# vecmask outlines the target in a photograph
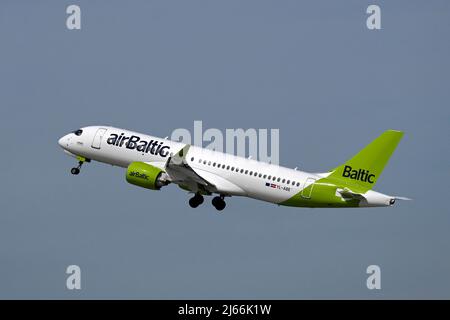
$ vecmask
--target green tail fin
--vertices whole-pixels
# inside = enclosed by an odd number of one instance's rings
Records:
[[[358,153],[352,158],[342,165],[334,169],[328,178],[335,180],[355,191],[361,192],[365,192],[372,189],[398,144],[403,135],[403,132],[394,130],[387,130]]]

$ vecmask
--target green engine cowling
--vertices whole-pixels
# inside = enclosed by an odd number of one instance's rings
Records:
[[[126,180],[131,184],[139,186],[145,188],[153,190],[158,190],[169,183],[164,177],[165,174],[163,170],[143,162],[132,162],[128,167],[126,173]]]

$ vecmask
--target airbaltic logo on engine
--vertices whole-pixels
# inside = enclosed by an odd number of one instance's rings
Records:
[[[129,173],[129,177],[130,176],[146,180],[148,180],[148,175],[134,171],[133,171]]]
[[[124,133],[119,134],[121,135],[115,134],[111,134],[107,141],[108,144],[120,147],[124,145],[128,149],[133,149],[139,152],[145,153],[149,153],[153,155],[159,155],[162,157],[166,157],[169,153],[170,147],[165,145],[161,142],[154,140],[147,141],[143,140],[138,136],[133,135],[129,137],[125,136],[124,137]]]
[[[345,177],[356,180],[359,180],[363,182],[368,182],[372,184],[374,183],[373,179],[375,178],[375,175],[370,173],[368,170],[361,169],[357,170],[353,170],[351,166],[346,165],[343,172],[342,176]]]

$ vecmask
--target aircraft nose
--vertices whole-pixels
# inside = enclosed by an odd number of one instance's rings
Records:
[[[67,147],[67,143],[68,139],[66,134],[65,136],[61,137],[58,141],[58,144],[61,145],[59,146],[63,148]]]

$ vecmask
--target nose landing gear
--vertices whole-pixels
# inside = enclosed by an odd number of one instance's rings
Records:
[[[78,165],[77,167],[71,168],[71,174],[76,175],[78,175],[80,172],[80,170],[84,162],[90,162],[90,159],[88,159],[80,156],[76,158],[79,160]]]
[[[77,167],[75,167],[71,168],[71,174],[76,175],[78,175],[80,172],[81,167],[83,163],[82,161],[79,161],[79,163]]]

